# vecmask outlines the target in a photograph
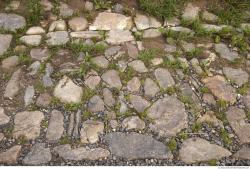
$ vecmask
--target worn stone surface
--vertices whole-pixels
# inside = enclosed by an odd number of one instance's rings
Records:
[[[17,162],[17,159],[19,156],[21,150],[21,146],[20,145],[16,145],[12,147],[3,152],[0,153],[0,162],[1,164],[5,164],[12,165],[17,164],[18,160]]]
[[[155,102],[148,110],[148,116],[153,119],[153,121],[149,126],[151,130],[157,133],[161,136],[175,136],[178,132],[187,127],[187,113],[186,113],[184,104],[178,100],[178,99],[173,96],[166,96],[162,99],[160,99]]]
[[[0,55],[2,55],[9,49],[12,39],[12,35],[8,34],[0,34]],[[0,20],[0,24],[1,26],[1,22]]]
[[[59,111],[58,110],[54,110],[51,112],[51,116],[50,118],[48,127],[46,135],[46,138],[50,141],[56,141],[60,139],[63,133],[64,129],[64,118],[63,114]]]
[[[136,17],[134,19],[135,24],[138,30],[144,30],[150,28],[157,28],[161,27],[161,23],[154,18],[153,17],[149,17],[145,15],[140,14],[136,14]]]
[[[198,162],[208,161],[213,159],[217,159],[218,160],[224,157],[227,157],[231,155],[231,152],[228,150],[222,147],[215,144],[211,144],[211,143],[203,139],[199,138],[191,138],[184,141],[181,147],[180,152],[179,158],[184,162],[188,164],[190,164]]]
[[[150,106],[150,102],[149,102],[145,99],[140,96],[134,95],[130,95],[130,101],[134,108],[137,112],[144,112],[145,109]]]
[[[131,17],[127,17],[124,15],[116,13],[104,12],[102,12],[98,14],[98,15],[95,19],[94,23],[88,28],[91,30],[112,30],[116,29],[117,30],[121,30],[130,29],[132,25],[132,21]]]
[[[13,134],[14,138],[17,138],[21,136],[24,136],[28,139],[33,139],[37,138],[40,134],[40,124],[43,119],[44,119],[44,115],[42,112],[38,111],[24,111],[16,114],[14,120],[14,127]]]
[[[174,84],[175,86],[175,82],[170,73],[167,69],[161,68],[157,68],[154,73],[157,80],[161,88],[166,89],[169,87],[173,86]]]
[[[234,88],[228,84],[223,76],[217,75],[216,76],[210,77],[208,77],[202,80],[212,93],[213,95],[219,99],[232,103],[236,102],[236,93]]]
[[[34,95],[35,95],[35,91],[34,86],[28,86],[25,91],[24,99],[25,105],[26,106],[30,105],[32,103]]]
[[[189,20],[194,20],[198,18],[198,16],[200,9],[199,7],[195,6],[191,3],[188,3],[185,9],[184,10],[182,17],[182,19]]]
[[[45,48],[33,48],[32,50],[31,48],[30,54],[31,58],[35,60],[43,61],[47,59],[48,59],[48,58],[50,55],[49,50]]]
[[[48,163],[50,161],[52,157],[51,153],[49,148],[45,148],[45,143],[38,143],[36,144],[32,147],[30,152],[27,154],[23,160],[23,164],[26,165],[40,165]]]
[[[19,60],[18,56],[14,55],[15,56],[11,56],[7,58],[2,61],[2,68],[8,70],[10,70],[14,68],[19,64]]]
[[[250,148],[249,148],[245,146],[243,147],[232,156],[237,159],[242,159],[249,160],[250,158]]]
[[[227,46],[226,44],[220,43],[219,44],[215,44],[215,50],[218,54],[219,52],[220,57],[221,57],[230,61],[232,61],[238,58],[239,58],[239,57],[238,53],[234,51],[230,51],[230,50]]]
[[[134,38],[129,30],[121,30],[117,29],[113,30],[114,29],[110,30],[108,34],[107,35],[106,41],[111,44],[115,45],[127,42],[135,40],[134,39]]]
[[[152,80],[152,79],[148,78],[145,80],[144,87],[144,91],[146,96],[150,97],[154,97],[160,90],[156,83]]]
[[[150,136],[140,134],[136,133],[129,133],[125,134],[125,133],[116,132],[114,133],[106,134],[105,139],[108,143],[111,154],[120,157],[125,158],[130,160],[137,159],[146,159],[150,158],[165,159],[172,159],[172,155],[171,153],[164,144],[154,139]]]
[[[132,79],[128,81],[127,85],[127,89],[132,92],[138,92],[140,90],[141,82],[140,84],[140,79],[137,77],[133,77]]]
[[[248,80],[249,76],[247,72],[243,71],[241,68],[237,69],[232,68],[228,67],[224,67],[223,69],[223,73],[225,74],[227,78],[231,80],[231,81],[239,86],[241,86],[246,83],[248,82]]]
[[[59,82],[55,88],[53,93],[55,97],[59,98],[62,102],[69,103],[77,103],[81,101],[81,97],[83,93],[83,89],[74,83],[71,79],[66,76],[64,76]]]
[[[30,27],[26,32],[27,35],[31,35],[44,34],[45,32],[45,31],[42,27],[36,26],[32,27]]]
[[[74,149],[73,150],[69,144],[67,144],[65,145],[61,145],[54,148],[54,151],[61,157],[66,160],[72,160],[76,161],[85,160],[96,160],[106,158],[110,155],[110,152],[108,150],[101,148],[85,149],[87,148],[81,147]]]
[[[109,70],[107,71],[103,74],[102,75],[101,77],[103,81],[107,83],[111,88],[115,88],[120,89],[122,86],[120,78],[117,71],[113,70]]]
[[[102,92],[103,92],[104,101],[105,105],[110,106],[114,106],[116,101],[114,97],[113,96],[112,92],[107,88],[104,88]]]
[[[236,107],[230,107],[225,113],[228,121],[231,126],[236,134],[239,138],[241,144],[248,143],[250,142],[250,124],[245,121],[246,117],[245,111]]]
[[[70,28],[74,31],[80,31],[85,30],[88,26],[88,24],[87,20],[83,17],[75,17],[71,19],[71,21],[70,19],[68,23]]]
[[[104,130],[104,124],[102,122],[89,120],[84,122],[83,123],[80,134],[81,136],[81,142],[84,143],[91,143],[91,144],[95,143],[99,141],[99,135],[102,134],[103,134]]]
[[[21,73],[21,69],[19,69],[13,73],[10,80],[8,82],[4,92],[4,97],[8,98],[12,98],[16,96],[18,93],[20,89],[20,84],[19,84]]]
[[[145,65],[141,60],[135,60],[131,62],[127,65],[131,67],[136,71],[140,73],[144,73],[149,71],[148,70]]]
[[[88,110],[94,113],[97,112],[103,112],[105,110],[104,103],[102,99],[102,98],[99,97],[101,96],[96,95],[91,98],[90,99],[88,103]]]
[[[0,13],[0,28],[1,28],[8,31],[15,31],[19,29],[24,28],[26,24],[25,18],[22,16],[16,14],[12,14]]]
[[[59,31],[55,32],[51,32],[47,34],[47,39],[48,37],[47,41],[46,41],[49,46],[63,45],[67,43],[69,41],[69,37],[67,32],[65,31]]]
[[[145,122],[142,120],[137,116],[130,116],[132,117],[128,117],[123,120],[122,124],[123,128],[128,129],[126,130],[137,129],[141,130],[145,128]]]
[[[10,121],[10,117],[5,114],[4,112],[4,108],[0,107],[0,125],[2,125],[6,124]]]

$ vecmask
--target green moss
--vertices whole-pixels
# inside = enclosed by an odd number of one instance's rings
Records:
[[[43,119],[45,120],[42,120],[41,124],[41,128],[45,129],[48,128],[49,123],[47,119]]]
[[[90,119],[92,116],[94,114],[89,111],[85,110],[84,112],[83,110],[82,117],[83,121]]]
[[[44,13],[43,9],[41,5],[40,0],[27,0],[25,3],[27,15],[26,18],[29,25],[33,25],[38,24],[41,19],[43,19]]]
[[[19,55],[19,63],[22,65],[30,65],[32,61],[30,57],[26,54],[23,54]]]
[[[178,15],[180,11],[179,9],[181,8],[184,3],[183,4],[183,0],[157,0],[153,1],[149,0],[138,0],[139,9],[140,9],[149,14],[161,19],[164,18],[169,18]]]
[[[78,42],[72,42],[67,45],[68,50],[69,49],[77,55],[81,52],[86,53],[90,55],[100,55],[104,53],[106,49],[106,46],[100,43],[93,45],[86,44]]]
[[[61,145],[66,144],[70,144],[71,140],[69,136],[65,136],[61,137],[61,138],[59,142]]]
[[[111,8],[112,4],[112,3],[113,2],[109,1],[104,0],[106,1],[102,0],[95,0],[93,1],[94,3],[96,11],[97,10],[101,10],[102,8],[102,10]]]
[[[142,60],[145,64],[147,66],[151,64],[151,60],[157,56],[158,55],[162,54],[163,51],[162,51],[158,49],[145,49],[147,50],[140,51],[138,57],[138,59]]]
[[[249,89],[250,85],[249,83],[247,83],[241,86],[242,87],[237,88],[237,93],[241,94],[242,95],[246,95]]]
[[[208,87],[204,86],[202,87],[200,87],[199,90],[201,93],[209,93],[210,91]]]
[[[192,51],[186,52],[187,56],[187,59],[191,60],[193,58],[200,56],[202,53],[202,49],[200,48],[193,48],[195,49],[190,50]]]
[[[221,129],[220,132],[220,137],[225,145],[231,145],[232,144],[232,140],[229,136],[228,132],[224,129]]]
[[[202,127],[201,123],[196,122],[192,125],[191,130],[192,128],[192,132],[196,133],[200,131]]]
[[[3,132],[5,136],[5,137],[10,138],[14,135],[13,134],[14,126],[9,126],[4,128]]]
[[[213,160],[209,160],[208,163],[210,166],[216,166],[217,164],[217,160],[215,159],[211,159]]]
[[[180,131],[182,132],[178,133],[178,137],[183,140],[187,139],[188,137],[188,133],[185,131]]]
[[[81,106],[81,104],[79,103],[68,103],[64,105],[65,110],[68,111],[77,111]]]
[[[245,35],[233,35],[231,38],[231,43],[233,47],[235,47],[239,48],[239,50],[243,52],[247,51],[248,47],[248,42],[246,37],[243,36]]]
[[[19,136],[16,140],[16,144],[23,145],[27,143],[28,141],[27,137],[23,135],[21,136]]]
[[[167,144],[167,145],[169,149],[169,150],[173,151],[177,150],[177,143],[175,139],[173,137]]]

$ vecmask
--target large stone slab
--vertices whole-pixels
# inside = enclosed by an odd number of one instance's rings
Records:
[[[64,118],[63,114],[59,111],[57,110],[53,110],[51,113],[51,115],[48,128],[47,130],[46,137],[49,141],[56,141],[60,139],[63,133],[64,129],[63,124],[64,126]]]
[[[106,158],[110,155],[110,152],[108,150],[101,148],[99,148],[87,149],[83,147],[75,148],[77,149],[72,149],[70,145],[68,144],[64,145],[61,145],[54,148],[54,152],[58,154],[59,156],[60,157],[66,160],[72,160],[76,161],[85,160],[96,160]]]
[[[128,30],[110,30],[107,35],[106,41],[111,44],[117,45],[120,44],[131,41],[134,41],[134,37],[130,31]]]
[[[83,93],[83,92],[82,88],[74,83],[71,79],[66,76],[64,76],[59,82],[56,86],[54,90],[54,96],[60,99],[60,101],[67,103],[79,103],[81,101],[81,97]]]
[[[199,138],[191,138],[186,140],[185,140],[182,145],[179,154],[179,156],[182,161],[188,164],[190,164],[198,162],[202,162],[211,160],[215,159],[218,160],[224,157],[227,157],[231,155],[231,152],[224,148],[215,144],[211,144],[211,143],[203,139]]]
[[[230,85],[227,82],[223,76],[217,75],[216,76],[210,77],[208,77],[202,80],[203,84],[204,82],[206,86],[207,86],[214,96],[218,98],[219,99],[232,103],[235,103],[236,101],[236,92],[234,88]]]
[[[249,76],[247,72],[244,71],[240,68],[236,69],[229,67],[224,67],[223,69],[223,73],[225,74],[227,78],[231,80],[231,81],[239,86],[241,86],[246,83],[248,82],[248,80]]]
[[[19,82],[20,84],[21,69],[17,69],[19,70],[15,71],[11,77],[11,78],[8,82],[4,92],[4,96],[5,98],[9,98],[11,99],[15,97],[18,93],[20,89],[20,85]]]
[[[121,89],[122,85],[120,78],[117,71],[113,70],[108,70],[108,71],[104,73],[101,77],[103,81],[107,83],[111,88],[114,88]]]
[[[249,148],[245,146],[243,147],[234,154],[233,157],[237,159],[241,159],[250,160],[250,148]]]
[[[143,30],[151,28],[157,28],[161,27],[162,24],[158,21],[155,18],[140,14],[136,14],[136,17],[134,19],[135,24],[138,30]]]
[[[156,140],[150,136],[140,134],[136,133],[127,133],[127,134],[119,132],[114,132],[116,133],[110,133],[105,136],[105,139],[108,143],[111,154],[117,156],[131,160],[138,159],[146,159],[150,158],[159,159],[172,159],[172,155],[171,153],[164,144]]]
[[[2,55],[7,51],[10,46],[11,40],[12,42],[12,35],[8,34],[0,34],[0,55]]]
[[[215,44],[215,50],[218,54],[219,52],[220,57],[221,57],[230,61],[232,61],[238,58],[240,58],[237,52],[233,51],[232,51],[228,48],[226,44],[222,43],[218,43],[220,44]]]
[[[44,119],[44,115],[42,112],[38,111],[24,111],[16,114],[14,120],[14,127],[13,134],[14,138],[17,138],[21,136],[25,136],[28,140],[37,138],[40,134],[40,124],[43,119]]]
[[[46,41],[49,46],[63,45],[67,43],[69,40],[68,32],[66,31],[59,31],[55,32],[51,32],[47,34],[47,38],[48,38]]]
[[[25,157],[23,160],[23,164],[26,165],[40,165],[48,163],[50,161],[52,157],[51,153],[49,148],[45,148],[45,143],[38,143],[34,145],[31,150]]]
[[[121,30],[130,29],[132,25],[132,21],[131,17],[127,17],[124,15],[116,13],[104,12],[100,12],[102,13],[99,13],[94,22],[89,28],[91,30],[110,30],[117,29]]]
[[[149,126],[151,130],[157,133],[161,136],[174,136],[183,129],[187,127],[188,123],[187,115],[184,104],[177,99],[176,97],[172,96],[167,96],[162,99],[157,100],[148,110],[148,115],[153,121]]]
[[[2,125],[6,124],[10,121],[10,117],[8,116],[4,113],[4,110],[1,106],[0,108],[0,125]]]
[[[12,14],[0,13],[0,28],[1,28],[8,31],[16,31],[18,29],[24,28],[26,24],[25,18],[22,16],[16,14]]]
[[[229,123],[233,129],[236,134],[239,138],[241,144],[248,143],[250,143],[250,124],[245,121],[246,117],[246,115],[243,109],[240,109],[236,107],[230,107],[226,113],[225,113]]]
[[[10,165],[17,164],[17,159],[19,156],[21,150],[21,146],[20,145],[16,145],[8,149],[4,152],[1,152],[0,155],[0,164],[6,164]]]
[[[175,82],[170,73],[167,69],[161,68],[157,68],[154,73],[157,80],[161,88],[166,89],[169,87],[173,86],[174,84],[175,86]]]

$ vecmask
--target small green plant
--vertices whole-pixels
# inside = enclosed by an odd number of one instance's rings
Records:
[[[14,127],[12,126],[7,126],[9,127],[5,127],[3,132],[4,132],[5,137],[10,138],[11,138],[13,133]]]
[[[146,65],[150,65],[152,59],[156,57],[161,51],[157,49],[145,49],[147,50],[140,51],[138,57],[138,59],[142,60]]]
[[[191,60],[193,58],[201,55],[202,53],[202,49],[200,48],[195,48],[193,49],[185,54],[187,54],[187,59]]]
[[[65,136],[61,137],[61,138],[59,142],[61,145],[65,144],[69,144],[71,141],[70,137],[68,136]]]
[[[217,160],[215,159],[211,159],[213,160],[209,160],[208,163],[210,166],[216,166],[217,164]]]
[[[111,8],[112,4],[112,2],[110,1],[96,0],[94,0],[95,9],[97,10],[102,9],[107,9]]]
[[[174,95],[172,94],[176,93],[180,92],[180,89],[176,86],[170,86],[172,87],[168,87],[166,90],[167,94],[170,95]]]
[[[178,133],[178,137],[183,140],[187,139],[188,137],[188,133],[185,131],[180,131],[182,132]]]
[[[208,87],[204,86],[202,87],[200,87],[199,90],[201,93],[209,93],[210,91]]]
[[[83,110],[82,117],[82,118],[84,121],[90,119],[92,116],[94,114],[89,111],[85,110],[84,112]]]
[[[229,136],[228,132],[224,129],[221,129],[220,132],[220,136],[222,140],[225,145],[229,145],[232,144],[232,140]]]
[[[175,139],[173,137],[167,144],[168,147],[170,151],[174,151],[177,150],[177,143]]]
[[[44,119],[45,120],[42,120],[41,124],[41,128],[45,129],[48,128],[49,123],[48,120]]]
[[[127,67],[127,69],[123,72],[119,72],[119,75],[120,77],[123,81],[124,82],[126,83],[135,76],[136,76],[137,73],[136,72],[132,67]]]
[[[27,18],[27,22],[31,25],[38,24],[41,19],[43,18],[43,14],[44,12],[40,2],[40,0],[27,0],[26,4],[27,8],[28,16],[25,18]]]
[[[231,38],[231,40],[232,46],[236,47],[240,49],[240,51],[244,52],[247,51],[248,47],[248,43],[246,37],[245,39],[244,35],[233,35]]]
[[[250,85],[249,83],[247,83],[241,86],[242,87],[237,88],[237,93],[241,94],[242,95],[246,95],[249,89]]]
[[[29,56],[25,54],[21,54],[19,57],[19,63],[22,65],[30,65],[32,61],[30,57]]]
[[[80,108],[81,104],[79,103],[67,103],[67,105],[66,103],[64,107],[66,111],[76,111]]]
[[[200,131],[202,127],[201,123],[196,122],[192,125],[191,130],[192,128],[192,132],[196,133]]]
[[[16,139],[16,143],[20,145],[23,145],[27,143],[28,141],[27,137],[23,135],[21,136]]]

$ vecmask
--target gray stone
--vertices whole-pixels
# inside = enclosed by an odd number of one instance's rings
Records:
[[[64,145],[61,145],[54,148],[54,150],[59,156],[60,157],[66,160],[72,160],[76,161],[87,160],[96,160],[106,158],[110,155],[110,152],[108,150],[101,148],[85,149],[87,148],[81,147],[74,149],[73,150],[69,144],[68,144]]]
[[[37,74],[40,69],[41,63],[38,61],[36,61],[32,63],[28,68],[29,73],[28,74],[32,76]]]
[[[131,67],[136,71],[140,73],[143,73],[148,72],[148,69],[146,68],[144,63],[140,60],[135,60],[131,62],[127,65]]]
[[[94,96],[89,100],[88,105],[88,110],[94,113],[99,112],[103,112],[105,109],[103,100],[99,97],[101,96],[96,95]]]
[[[105,139],[108,143],[111,154],[120,157],[125,158],[130,160],[139,159],[147,159],[151,158],[156,159],[172,159],[172,156],[173,157],[171,153],[164,144],[156,140],[150,136],[140,134],[136,133],[129,133],[125,134],[125,133],[116,132],[114,133],[110,133],[105,136]]]
[[[26,24],[25,18],[19,15],[13,14],[0,13],[0,28],[1,28],[8,31],[15,31],[19,29],[24,28]]]
[[[147,97],[155,97],[155,96],[160,90],[156,83],[151,79],[150,78],[146,78],[144,85],[144,92]]]
[[[145,122],[142,120],[137,116],[130,116],[132,117],[128,117],[124,119],[122,123],[122,127],[128,130],[135,129],[143,130],[145,127]]]
[[[149,17],[145,15],[140,14],[136,14],[136,17],[134,19],[135,24],[138,30],[144,30],[150,28],[157,28],[161,27],[161,23],[154,18],[153,17]]]
[[[225,78],[219,75],[215,75],[217,76],[209,77],[202,79],[202,82],[207,86],[214,96],[218,98],[219,99],[230,102],[231,103],[235,103],[236,101],[236,93],[235,89],[226,82]]]
[[[109,57],[113,56],[118,53],[119,50],[120,52],[121,46],[112,46],[110,47],[109,48],[105,50],[105,57],[109,58]]]
[[[157,29],[148,29],[144,31],[142,36],[144,37],[142,38],[155,38],[161,36],[161,32]]]
[[[25,107],[31,104],[33,100],[34,94],[35,96],[35,91],[33,86],[28,86],[25,91],[24,97]]]
[[[41,0],[41,4],[45,12],[46,11],[51,11],[53,7],[53,4],[48,0]]]
[[[24,111],[16,114],[14,120],[14,127],[13,134],[14,138],[17,138],[21,136],[25,136],[28,140],[37,138],[40,134],[40,124],[43,119],[44,119],[44,115],[42,112],[38,111]]]
[[[0,108],[0,125],[2,125],[6,124],[10,121],[10,117],[8,116],[4,113],[4,110],[1,106]]]
[[[50,26],[49,28],[49,32],[56,31],[66,31],[67,30],[67,26],[65,21],[63,20],[56,20],[58,21],[53,21]]]
[[[132,79],[128,81],[127,85],[127,89],[131,92],[138,92],[140,90],[141,82],[140,84],[140,79],[137,77],[133,77]]]
[[[67,18],[73,15],[74,11],[74,10],[69,7],[66,3],[61,2],[60,5],[59,10],[60,16],[64,17],[62,18]]]
[[[15,68],[19,63],[19,59],[18,56],[14,55],[15,56],[11,56],[7,58],[2,61],[2,68],[8,70]]]
[[[108,84],[111,88],[114,88],[121,89],[122,87],[121,81],[117,71],[115,70],[109,70],[107,71],[101,76],[102,80]]]
[[[46,33],[44,29],[43,28],[38,26],[33,26],[35,27],[30,27],[26,32],[27,35],[33,35],[42,34]]]
[[[30,54],[31,58],[35,60],[44,61],[49,58],[50,54],[49,50],[46,48],[33,48],[32,50],[31,48]]]
[[[115,105],[116,100],[115,99],[112,94],[112,93],[108,88],[104,88],[102,92],[103,92],[104,101],[105,105],[110,106],[110,107]]]
[[[134,95],[130,95],[130,101],[134,108],[137,112],[144,112],[146,108],[150,106],[150,102],[140,96]]]
[[[13,73],[11,78],[8,82],[4,92],[4,97],[7,98],[13,99],[18,93],[20,89],[20,83],[19,85],[21,73],[21,69],[19,69]]]
[[[230,50],[225,44],[221,43],[217,44],[215,44],[215,50],[221,57],[230,61],[232,61],[238,58],[240,58],[237,52],[233,51],[230,51]]]
[[[85,39],[89,39],[93,38],[100,39],[102,38],[102,35],[97,31],[79,31],[75,32],[71,32],[70,35],[72,38],[78,38]]]
[[[88,1],[86,1],[85,4],[85,6],[84,6],[86,10],[90,11],[94,9],[94,4],[92,2]]]
[[[21,151],[21,147],[20,145],[16,145],[6,150],[5,152],[1,152],[0,155],[0,164],[6,164],[11,165],[16,164],[18,163],[17,158],[18,158]]]
[[[115,29],[113,30],[114,29],[110,30],[107,34],[107,36],[106,41],[111,44],[116,45],[121,44],[125,42],[134,41],[134,37],[129,30],[123,30]]]
[[[202,162],[211,160],[215,159],[218,160],[224,157],[227,157],[231,155],[231,152],[224,148],[215,144],[211,144],[211,143],[203,139],[199,138],[190,138],[186,140],[185,140],[182,145],[179,154],[179,156],[182,161],[188,164],[190,164],[198,162]]]
[[[88,21],[83,17],[75,17],[71,19],[71,21],[70,19],[68,23],[70,28],[74,31],[80,31],[85,30],[88,26]]]
[[[104,126],[103,122],[89,120],[84,122],[83,122],[80,134],[81,136],[81,143],[91,143],[91,144],[95,143],[99,141],[99,135],[102,134],[103,134],[104,130]]]
[[[20,38],[21,39],[19,40],[27,45],[34,46],[39,46],[41,44],[42,36],[40,35],[28,35],[27,36],[23,36]]]
[[[185,9],[184,10],[184,11],[182,15],[182,19],[189,20],[193,20],[198,19],[199,15],[200,8],[196,6],[192,6],[194,5],[192,3],[188,3]]]
[[[58,31],[56,32],[51,32],[47,34],[47,38],[48,38],[46,41],[49,46],[63,45],[67,43],[69,41],[69,37],[67,32],[65,31]]]
[[[49,95],[51,94],[45,93],[42,94],[41,93],[37,99],[36,104],[36,105],[40,107],[45,107],[49,106],[50,103],[52,99],[53,98]]]
[[[155,102],[148,110],[148,115],[153,121],[149,126],[151,130],[157,133],[161,136],[174,136],[183,129],[187,127],[188,125],[187,113],[186,113],[184,104],[177,99],[176,97],[172,96],[166,96],[162,99],[160,99]]]
[[[42,78],[43,84],[45,87],[49,87],[53,86],[53,81],[50,76],[53,72],[54,70],[52,66],[51,67],[51,63],[48,63],[46,64],[45,73]]]
[[[24,157],[23,162],[24,165],[40,165],[48,163],[51,160],[52,156],[49,148],[45,148],[45,143],[38,143],[36,144],[32,147],[30,152]]]
[[[71,79],[66,76],[64,76],[59,82],[56,86],[53,93],[55,97],[59,98],[62,102],[69,103],[79,103],[81,101],[81,97],[83,93],[83,92],[82,88],[75,84]]]
[[[8,34],[0,34],[0,55],[3,55],[6,51],[7,53],[8,48],[9,49],[12,39],[12,35]],[[1,22],[0,20],[0,24],[1,26]]]
[[[85,78],[84,83],[87,87],[93,90],[94,89],[98,86],[101,80],[101,79],[97,72],[93,70],[89,71],[91,72],[88,72]]]
[[[46,137],[49,141],[53,142],[54,141],[58,141],[61,137],[63,133],[64,129],[64,118],[63,114],[59,111],[57,110],[53,110],[51,113],[51,115],[48,128],[47,130]]]
[[[185,27],[178,26],[174,27],[171,27],[168,29],[174,32],[178,32],[176,33],[181,32],[187,34],[193,34],[194,32],[190,29]]]
[[[174,84],[175,86],[175,82],[170,73],[167,69],[161,68],[157,68],[154,73],[157,80],[161,88],[166,89],[169,87],[173,86]]]
[[[227,78],[231,80],[231,81],[239,86],[239,87],[248,82],[248,80],[249,76],[247,72],[244,71],[240,68],[236,69],[229,67],[224,67],[223,69],[223,73],[225,74]]]
[[[79,135],[80,129],[82,112],[79,108],[75,116],[75,120],[73,132],[72,136],[77,139],[78,139],[80,134]]]
[[[227,119],[229,123],[233,129],[236,134],[239,138],[241,144],[248,143],[250,142],[250,124],[245,121],[246,117],[245,111],[236,107],[230,107],[227,112],[225,112]]]
[[[109,63],[109,61],[103,56],[99,56],[95,57],[91,59],[93,62],[95,64],[100,67],[105,69],[106,68],[108,67]]]
[[[233,157],[237,159],[250,160],[250,148],[249,148],[245,146],[243,147],[234,154]]]
[[[184,41],[181,42],[182,48],[183,48],[185,52],[190,52],[195,49],[195,45],[193,43],[189,43]]]
[[[129,57],[136,59],[137,58],[139,53],[137,47],[131,43],[129,41],[127,44],[126,42],[127,52]]]
[[[104,12],[102,12],[98,14],[98,15],[95,19],[94,23],[88,28],[91,30],[112,30],[116,29],[117,30],[121,30],[130,29],[132,25],[132,21],[131,17],[127,17],[124,15],[116,13]]]
[[[222,30],[223,28],[223,26],[214,25],[210,24],[201,24],[201,29],[202,27],[205,31],[212,32],[218,32]]]

